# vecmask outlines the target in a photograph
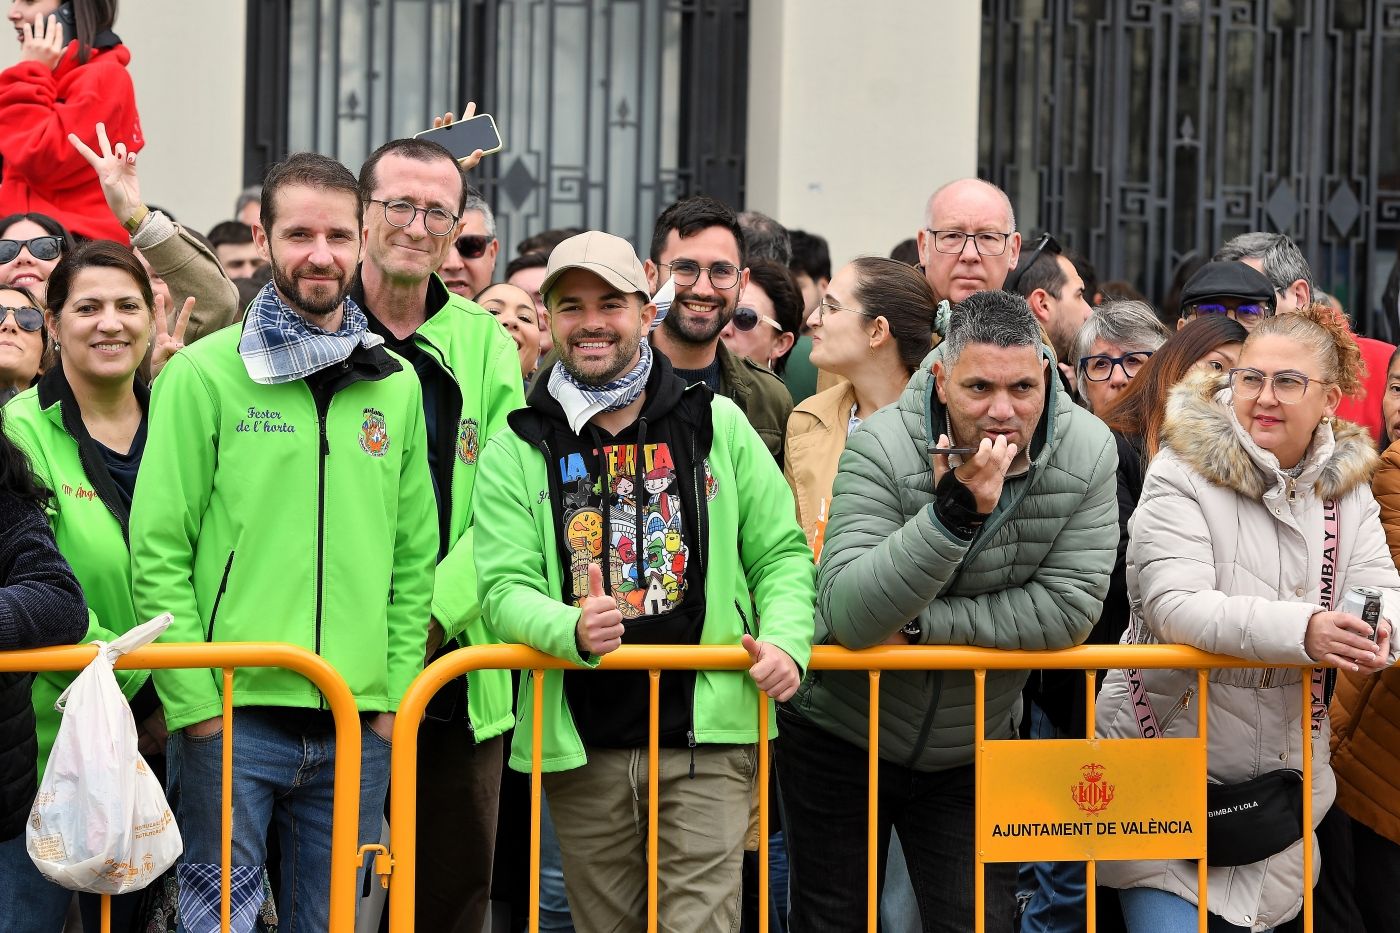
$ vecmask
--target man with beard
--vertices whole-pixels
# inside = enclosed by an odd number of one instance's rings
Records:
[[[154,389],[146,450],[131,512],[133,599],[142,619],[169,610],[175,619],[162,640],[288,642],[316,652],[335,668],[354,694],[362,719],[359,845],[379,841],[395,709],[423,662],[438,542],[418,377],[368,329],[364,312],[348,297],[361,250],[361,204],[354,175],[333,159],[302,152],[269,169],[256,243],[273,274],[249,308],[241,328],[226,328],[181,351],[163,370]],[[233,702],[233,827],[231,881],[233,930],[249,930],[262,897],[261,878],[270,825],[280,831],[282,919],[292,929],[327,929],[335,747],[334,723],[317,688],[297,673],[268,669],[239,671]],[[171,766],[180,772],[177,817],[186,846],[178,868],[182,930],[216,930],[220,914],[222,679],[207,670],[168,670],[155,676],[171,736]]]
[[[1073,355],[1076,334],[1093,312],[1085,293],[1085,284],[1070,258],[1064,255],[1058,242],[1047,233],[1036,244],[1027,262],[1012,270],[1006,277],[1005,288],[1023,296],[1049,340],[1064,385],[1079,402],[1074,386],[1076,361]]]
[[[648,277],[629,243],[606,233],[588,232],[566,240],[552,252],[542,286],[560,361],[483,450],[476,497],[476,558],[484,618],[497,635],[590,668],[622,644],[724,644],[745,646],[752,662],[748,671],[667,672],[659,681],[659,906],[661,927],[676,931],[729,931],[737,928],[741,864],[756,779],[757,690],[781,702],[795,693],[810,652],[814,568],[792,510],[772,507],[789,496],[782,474],[737,407],[698,381],[686,383],[644,336],[656,313]],[[574,923],[584,933],[646,929],[646,799],[649,693],[647,673],[570,670],[544,673],[545,711],[541,764]],[[532,724],[527,715],[515,730],[510,766],[531,770]],[[522,678],[518,709],[532,709],[533,680]]]
[[[735,213],[722,203],[706,196],[694,196],[671,204],[662,212],[655,226],[646,272],[652,295],[671,277],[675,285],[675,296],[669,310],[651,337],[655,347],[667,356],[677,375],[688,383],[703,383],[716,393],[734,401],[780,465],[787,420],[794,404],[781,379],[764,367],[730,353],[721,343],[720,334],[730,320],[747,283],[745,238]]]
[[[464,174],[449,151],[432,142],[408,138],[386,142],[367,158],[360,171],[359,190],[364,209],[364,258],[351,299],[367,312],[369,328],[415,369],[421,382],[427,443],[426,456],[438,508],[437,564],[427,648],[428,658],[464,646],[492,643],[480,617],[472,555],[473,492],[480,446],[505,426],[507,413],[523,405],[521,370],[515,344],[500,323],[480,306],[449,291],[445,260],[457,252],[458,215],[470,210],[471,198]],[[481,930],[489,904],[504,741],[501,734],[513,725],[510,674],[499,671],[476,671],[449,684],[431,702],[419,736],[417,920],[423,928],[449,933]]]

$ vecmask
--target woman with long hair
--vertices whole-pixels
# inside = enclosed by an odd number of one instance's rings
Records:
[[[0,214],[37,211],[50,215],[79,237],[129,243],[129,231],[109,212],[99,183],[82,157],[67,142],[69,131],[77,131],[84,139],[95,141],[95,125],[103,123],[134,152],[144,146],[131,78],[127,70],[131,55],[113,30],[118,0],[13,0],[8,14],[20,46],[20,61],[0,73],[0,156],[4,161],[0,179]]]
[[[38,481],[55,492],[49,519],[59,549],[75,571],[94,615],[87,639],[109,641],[138,623],[132,601],[128,525],[131,500],[145,445],[149,392],[136,373],[159,329],[154,300],[146,272],[128,248],[105,240],[81,244],[59,262],[48,282],[51,338],[58,348],[58,363],[5,408],[7,436],[27,453]],[[0,848],[0,892],[23,892],[25,911],[10,915],[0,906],[7,930],[52,933],[60,929],[72,893],[42,878],[20,845],[17,851]],[[145,671],[118,671],[118,679],[129,698],[147,750],[159,751],[163,737],[158,702]],[[74,675],[54,672],[37,675],[32,688],[41,770],[54,741],[60,718],[53,705]],[[114,899],[114,931],[123,929],[140,895]],[[97,898],[84,895],[84,912],[96,917]],[[157,360],[169,350],[156,350]]]
[[[925,278],[909,265],[879,257],[862,257],[849,263],[832,279],[821,302],[807,318],[812,342],[811,364],[840,378],[840,383],[801,402],[789,418],[785,442],[784,471],[794,492],[799,522],[818,558],[837,468],[848,434],[878,409],[894,402],[932,346],[937,301]]]
[[[1128,641],[1179,644],[1268,664],[1334,666],[1352,672],[1378,672],[1396,660],[1390,620],[1400,619],[1400,577],[1389,551],[1369,483],[1379,460],[1366,430],[1333,417],[1343,395],[1359,392],[1362,362],[1345,321],[1328,306],[1315,305],[1256,324],[1229,372],[1194,372],[1170,391],[1162,433],[1163,446],[1148,468],[1127,551],[1129,592],[1134,610]],[[1334,794],[1324,690],[1320,689],[1312,711],[1312,786],[1288,782],[1288,771],[1301,770],[1305,724],[1298,696],[1314,673],[1309,666],[1210,671],[1208,739],[1209,806],[1228,808],[1231,786],[1254,780],[1273,781],[1280,796],[1312,794],[1314,827],[1329,810]],[[1271,930],[1297,914],[1303,885],[1303,845],[1314,839],[1271,807],[1246,811],[1251,824],[1229,835],[1211,834],[1207,908],[1220,929]],[[1097,704],[1097,734],[1106,738],[1198,735],[1195,670],[1112,670],[1107,676]],[[1198,869],[1194,860],[1101,862],[1098,883],[1118,890],[1128,933],[1197,929]],[[1340,595],[1356,585],[1377,588],[1384,604],[1374,640],[1365,621],[1341,608]]]

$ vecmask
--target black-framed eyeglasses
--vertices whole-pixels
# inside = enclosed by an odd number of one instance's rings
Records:
[[[1252,327],[1260,321],[1275,314],[1273,301],[1218,299],[1214,299],[1209,301],[1195,302],[1182,307],[1181,318],[1188,321],[1196,317],[1215,316],[1224,315],[1236,321],[1248,329]]]
[[[780,333],[784,330],[782,326],[774,317],[759,313],[756,309],[746,306],[738,306],[735,311],[732,319],[735,329],[744,332],[752,331],[761,321],[771,326]]]
[[[1047,232],[1040,237],[1031,251],[1028,259],[1018,260],[1016,268],[1010,271],[1003,287],[1005,291],[1012,292],[1017,291],[1021,278],[1033,266],[1043,253],[1049,253],[1055,256],[1063,255],[1063,249],[1054,236]]]
[[[39,309],[27,306],[0,306],[0,327],[4,324],[7,317],[13,315],[16,325],[22,330],[28,332],[37,332],[42,328],[44,321],[43,313]]]
[[[935,230],[925,226],[926,231],[932,234],[936,251],[948,254],[959,254],[963,252],[968,241],[972,241],[978,254],[982,256],[999,256],[1005,253],[1008,239],[1016,231],[1004,232],[991,231],[972,233],[955,230]]]
[[[1313,378],[1296,371],[1283,371],[1270,375],[1253,368],[1242,367],[1229,369],[1229,381],[1233,392],[1237,397],[1252,401],[1260,396],[1266,384],[1271,385],[1274,398],[1282,404],[1296,404],[1302,400],[1311,384],[1330,386],[1333,382]]]
[[[430,235],[441,237],[449,235],[455,229],[459,219],[458,215],[441,208],[421,208],[408,201],[399,199],[385,201],[371,197],[370,201],[382,205],[386,222],[398,228],[408,228],[421,213],[424,218],[424,227]]]
[[[464,234],[456,239],[454,246],[459,255],[464,259],[476,259],[482,257],[493,238],[487,235],[471,234]]]
[[[824,295],[816,307],[817,321],[822,323],[826,314],[832,311],[838,311],[861,315],[867,317],[873,317],[877,316],[867,311],[842,305],[835,301],[828,295]]]
[[[1099,354],[1081,357],[1078,362],[1079,368],[1089,381],[1102,382],[1111,379],[1114,368],[1119,366],[1127,379],[1132,379],[1153,355],[1153,351],[1136,351],[1116,357],[1104,354]]]
[[[715,263],[708,267],[703,267],[693,260],[676,260],[678,261],[662,264],[669,267],[676,286],[686,288],[696,284],[702,271],[707,274],[711,285],[716,289],[725,290],[735,287],[739,282],[741,270],[732,264],[723,262]]]
[[[33,258],[43,261],[50,261],[59,258],[62,252],[63,238],[55,235],[47,235],[24,240],[0,239],[0,264],[8,263],[17,258],[22,248],[27,248]]]

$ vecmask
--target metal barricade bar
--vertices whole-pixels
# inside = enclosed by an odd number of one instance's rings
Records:
[[[335,789],[333,801],[329,906],[329,928],[337,932],[354,929],[360,772],[361,725],[355,700],[344,680],[326,660],[303,648],[282,643],[215,643],[207,644],[164,644],[145,646],[117,659],[116,669],[221,669],[223,682],[223,741],[221,843],[221,929],[230,930],[231,885],[233,722],[233,685],[235,668],[281,668],[301,674],[319,689],[333,715],[336,731]],[[0,652],[0,672],[80,671],[96,656],[97,648],[91,644],[65,647]],[[102,933],[110,932],[110,897],[101,897]]]

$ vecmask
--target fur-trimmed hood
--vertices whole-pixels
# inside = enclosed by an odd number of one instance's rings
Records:
[[[1257,446],[1235,416],[1226,375],[1212,372],[1192,372],[1170,391],[1164,422],[1164,440],[1177,456],[1214,484],[1229,488],[1251,499],[1260,501],[1268,490],[1286,483],[1290,477],[1281,470],[1275,456]],[[1380,461],[1369,433],[1360,426],[1334,418],[1319,425],[1304,460],[1304,468],[1297,478],[1298,484],[1313,487],[1320,498],[1339,498],[1361,484],[1369,483]]]

